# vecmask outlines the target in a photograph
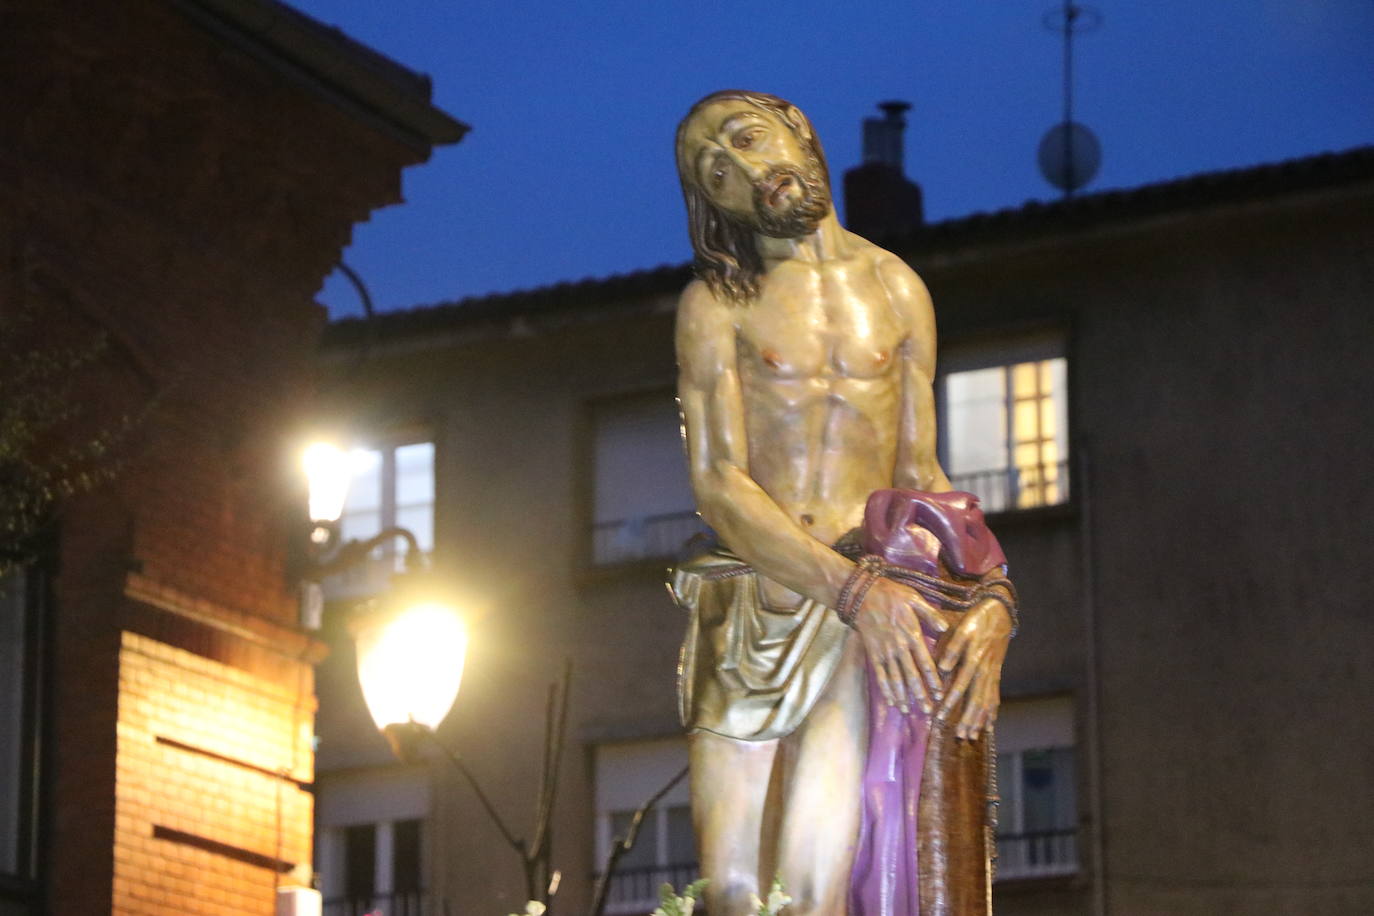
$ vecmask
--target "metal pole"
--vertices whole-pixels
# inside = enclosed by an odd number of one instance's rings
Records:
[[[1072,197],[1074,182],[1074,169],[1072,123],[1072,36],[1078,9],[1070,0],[1065,0],[1064,6],[1063,45],[1064,151],[1065,184],[1064,193],[1066,199]]]

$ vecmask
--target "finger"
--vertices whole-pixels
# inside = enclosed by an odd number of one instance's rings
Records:
[[[959,701],[967,691],[974,675],[977,671],[982,657],[985,653],[986,648],[979,648],[970,654],[966,654],[952,684],[947,690],[944,701],[937,716],[942,722],[947,722],[952,715]]]
[[[939,665],[940,670],[945,673],[952,671],[957,663],[960,656],[965,650],[971,638],[971,632],[969,628],[965,627],[956,630],[942,650]]]
[[[909,714],[911,706],[910,699],[906,685],[906,676],[900,661],[901,654],[899,650],[885,659],[885,664],[896,707],[905,715]]]
[[[925,639],[919,633],[913,635],[911,652],[921,676],[924,680],[924,694],[933,702],[938,702],[942,696],[944,684]],[[923,705],[923,710],[929,715],[932,710]]]
[[[907,651],[898,651],[896,655],[897,664],[900,669],[910,699],[928,715],[931,710],[931,703],[927,696],[916,661],[912,658],[912,653]],[[909,708],[903,708],[903,714],[909,713]]]
[[[950,623],[946,616],[922,598],[917,597],[910,600],[911,607],[917,616],[927,627],[936,634],[942,634],[950,628]]]
[[[990,679],[984,674],[978,677],[972,690],[958,729],[967,740],[976,740],[987,722],[989,713],[989,693]]]
[[[870,661],[875,679],[887,705],[892,706],[896,705],[893,689],[886,669],[882,659],[875,654],[870,653]]]

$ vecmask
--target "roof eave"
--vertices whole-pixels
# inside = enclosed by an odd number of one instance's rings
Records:
[[[298,83],[337,104],[367,122],[427,155],[433,146],[458,143],[471,128],[430,103],[430,80],[335,30],[275,0],[174,0],[194,21],[231,44],[269,64]]]

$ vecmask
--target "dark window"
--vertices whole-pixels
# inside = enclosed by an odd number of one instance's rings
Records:
[[[376,841],[376,826],[372,824],[364,824],[346,828],[344,841],[345,877],[345,897],[354,900],[373,897],[375,891]]]
[[[13,903],[30,904],[36,899],[37,804],[39,779],[37,725],[40,720],[39,693],[40,638],[46,593],[45,577],[41,566],[12,568],[0,578],[0,911],[8,913],[7,905]]]
[[[598,403],[592,407],[593,464],[591,564],[608,565],[639,560],[675,557],[685,541],[705,529],[696,512],[686,464],[679,418],[673,394],[666,390],[658,394],[624,398]]]
[[[393,828],[393,892],[397,894],[410,894],[418,892],[422,889],[422,865],[421,830],[422,821],[417,819],[394,822]]]

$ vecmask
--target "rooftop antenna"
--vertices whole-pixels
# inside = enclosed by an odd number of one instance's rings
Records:
[[[1102,23],[1102,15],[1095,9],[1064,0],[1062,6],[1049,9],[1041,20],[1047,30],[1063,35],[1063,120],[1049,129],[1039,143],[1038,162],[1042,175],[1049,183],[1063,192],[1066,200],[1095,177],[1101,162],[1101,146],[1095,135],[1085,126],[1073,121],[1073,35],[1095,31]]]

